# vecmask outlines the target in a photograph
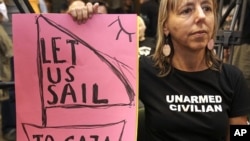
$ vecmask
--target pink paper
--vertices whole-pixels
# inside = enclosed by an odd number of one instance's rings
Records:
[[[17,141],[81,141],[131,141],[136,140],[137,104],[137,54],[136,15],[116,15],[118,14],[97,15],[83,24],[79,24],[72,20],[71,16],[64,14],[45,14],[41,15],[33,14],[15,14],[13,17],[13,27],[15,78],[17,113]]]

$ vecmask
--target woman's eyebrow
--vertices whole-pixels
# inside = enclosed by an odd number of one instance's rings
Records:
[[[184,7],[193,6],[196,4],[192,1],[188,1],[184,2],[179,6],[176,8],[179,10],[183,8]],[[212,4],[211,0],[202,0],[201,4],[204,5],[202,4],[207,4],[212,5]]]
[[[194,4],[194,2],[186,1],[188,2],[184,2],[184,3],[180,5],[178,9],[180,9],[184,7],[191,6],[195,5]]]
[[[204,0],[200,3],[203,4],[211,4],[212,6],[212,4],[211,0]]]

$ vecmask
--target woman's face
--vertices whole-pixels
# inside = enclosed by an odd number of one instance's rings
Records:
[[[169,16],[167,21],[166,21],[164,29],[165,33],[165,34],[170,33],[173,44],[175,48],[179,48],[183,49],[183,47],[188,48],[186,49],[195,50],[204,49],[211,38],[214,31],[215,18],[214,15],[214,9],[212,0],[181,0],[184,2],[180,2],[180,3],[177,7],[177,8],[172,11],[170,10]]]

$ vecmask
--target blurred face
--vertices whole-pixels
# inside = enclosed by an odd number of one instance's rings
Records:
[[[169,16],[164,26],[164,33],[166,34],[170,33],[174,47],[175,48],[182,48],[180,49],[186,48],[192,50],[197,50],[204,49],[211,38],[214,31],[214,23],[215,21],[213,4],[212,0],[180,0],[183,2],[180,2],[178,6],[172,11],[170,10]]]

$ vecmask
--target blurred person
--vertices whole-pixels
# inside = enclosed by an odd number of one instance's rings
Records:
[[[13,55],[12,48],[12,43],[10,39],[3,26],[2,25],[3,22],[7,22],[9,18],[8,18],[6,5],[5,4],[3,0],[0,0],[0,81],[10,81],[11,76],[10,75],[10,59]]]
[[[65,3],[71,2],[71,0],[45,0],[46,5],[49,13],[64,13],[62,12],[63,10],[63,6],[65,6]]]
[[[7,141],[15,141],[16,139],[16,116],[15,93],[15,89],[13,88],[12,87],[9,91],[9,99],[2,102],[1,106],[2,122],[2,127],[1,132],[2,130],[3,138]],[[5,4],[7,8],[8,21],[2,23],[3,26],[6,31],[8,36],[10,39],[10,43],[12,46],[12,14],[20,13],[20,11],[17,7],[14,1],[15,0],[4,0]],[[14,81],[14,72],[13,57],[11,57],[10,60],[10,75],[11,81]],[[25,1],[19,1],[24,11],[25,12],[29,13],[29,11],[26,6],[24,2]]]
[[[122,0],[106,0],[107,4],[108,3],[110,11],[112,12],[115,11],[120,8],[122,4]]]
[[[139,36],[139,56],[145,55],[144,56],[152,55],[154,53],[156,44],[155,39],[156,38],[147,37],[145,36],[145,32],[147,28],[145,24],[143,19],[139,16],[138,15],[138,20]]]
[[[7,10],[7,8],[5,4],[4,0],[0,0],[0,19],[1,19],[0,23],[5,22],[7,22],[9,20]]]
[[[156,35],[157,23],[159,8],[159,3],[155,0],[140,0],[140,12],[139,12],[141,17],[143,18],[146,25],[147,26],[146,33],[145,33],[147,37],[153,37],[153,39]]]
[[[247,7],[245,12],[244,22],[241,39],[241,45],[237,46],[234,47],[234,51],[233,55],[232,64],[236,66],[240,69],[242,70],[249,87],[250,88],[250,52],[250,27],[249,29],[250,21],[249,17],[250,15],[250,1],[248,0],[247,3]],[[250,99],[249,100],[250,102]]]
[[[8,11],[4,2],[5,1],[0,0],[0,22],[1,20],[0,29],[0,81],[5,81],[7,82],[12,80],[13,74],[12,66],[13,52],[13,48],[12,41],[2,25],[3,24],[1,23],[8,22],[9,18],[8,19],[7,11]],[[2,118],[1,122],[2,125],[1,129],[3,136],[3,138],[7,141],[15,141],[16,139],[15,117],[15,107],[13,97],[14,97],[13,88],[11,88],[9,92],[9,89],[5,90],[5,95],[8,95],[8,98],[4,99],[1,99],[1,112]]]
[[[122,6],[122,13],[135,13],[135,9],[134,2],[133,0],[123,0],[122,3],[123,1]]]
[[[66,13],[68,8],[70,4],[69,1],[65,1],[64,4],[63,2],[60,8],[60,13]]]
[[[240,45],[234,45],[230,46],[233,47],[232,61],[231,64],[237,67],[242,71],[247,83],[249,90],[250,88],[250,57],[249,59],[250,53],[250,31],[249,27],[250,23],[250,19],[248,18],[250,15],[250,1],[247,1],[246,9],[245,14],[244,20],[243,27],[241,35],[241,41]],[[233,19],[233,11],[235,10],[234,8],[231,12],[231,14],[227,17],[226,22],[225,29],[228,30],[229,30],[229,28]],[[229,47],[228,49],[224,49],[224,61],[227,62],[228,62],[230,55],[231,51],[230,50],[231,48]],[[226,3],[225,6],[225,7],[230,4],[228,3]],[[248,116],[248,119],[250,119],[250,113]],[[250,102],[250,99],[247,100]],[[237,29],[237,27],[234,28]]]
[[[139,40],[138,38],[139,42],[138,52],[139,54],[138,53],[139,58],[141,56],[148,56],[153,54],[155,50],[156,42],[155,43],[155,38],[145,37],[145,34],[146,26],[143,19],[139,16],[137,16],[138,26],[139,36],[138,34]],[[144,107],[142,102],[140,100],[139,103],[139,109]]]
[[[3,23],[3,25],[11,39],[12,39],[12,14],[20,13],[20,11],[17,7],[14,1],[15,0],[4,0],[7,8],[9,20],[8,21]],[[24,10],[24,12],[29,13],[29,11],[26,6],[24,2],[23,1],[19,1]]]
[[[229,125],[248,125],[247,115],[250,113],[249,92],[246,82],[242,73],[237,67],[224,63],[218,58],[213,49],[214,48],[213,39],[215,38],[217,22],[217,0],[160,0],[159,15],[157,30],[157,43],[155,53],[151,56],[141,56],[139,59],[139,98],[143,102],[145,110],[145,141],[164,141],[169,140],[181,141],[185,140],[198,141],[210,141],[214,140],[229,141]],[[97,12],[98,5],[87,4],[76,1],[69,8],[68,13],[76,20],[80,23],[87,20]]]
[[[249,59],[250,53],[250,30],[248,27],[250,24],[250,19],[248,18],[250,15],[250,1],[247,1],[246,9],[245,14],[244,20],[243,27],[241,35],[241,41],[240,45],[229,45],[231,46],[227,49],[224,49],[223,52],[223,58],[224,62],[229,63],[233,63],[231,64],[237,67],[242,71],[247,83],[248,87],[249,90],[250,88],[250,57]],[[224,30],[230,30],[231,22],[232,22],[235,10],[236,9],[232,9],[232,10],[226,19],[224,24],[222,28]],[[228,1],[224,2],[224,6],[223,10],[226,11],[230,3],[234,1],[232,0],[230,1]],[[237,30],[237,25],[241,24],[239,22],[234,28],[234,30]],[[229,62],[229,57],[231,56],[232,58],[232,62]],[[233,46],[233,54],[231,54],[231,49]],[[250,113],[248,116],[248,119],[250,119]],[[223,14],[225,13],[224,11]],[[250,98],[249,101],[250,103]]]
[[[48,13],[52,13],[52,0],[44,0],[46,7]]]

